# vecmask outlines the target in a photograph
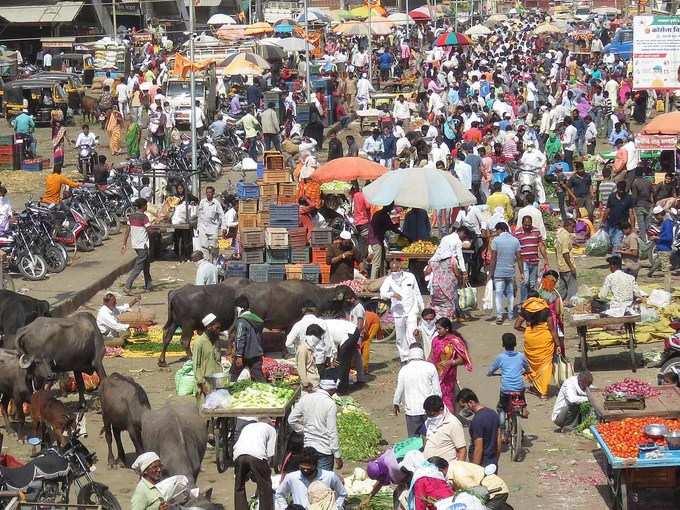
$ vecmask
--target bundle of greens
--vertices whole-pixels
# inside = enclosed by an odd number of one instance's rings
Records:
[[[592,438],[592,434],[590,432],[590,427],[599,423],[597,416],[590,402],[582,402],[580,406],[579,412],[582,420],[576,428],[575,426],[574,432],[575,432],[589,438]]]
[[[337,427],[339,436],[340,448],[343,459],[351,461],[364,461],[376,457],[380,452],[380,445],[382,438],[381,431],[365,412],[359,408],[353,407],[341,409],[337,416]]]

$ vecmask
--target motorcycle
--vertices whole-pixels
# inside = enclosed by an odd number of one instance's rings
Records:
[[[206,176],[208,180],[216,180],[222,174],[223,168],[222,162],[218,156],[217,150],[210,136],[207,136],[201,141],[197,155],[197,165],[202,174]]]
[[[28,502],[35,503],[69,503],[70,491],[73,484],[77,485],[77,503],[83,505],[96,505],[105,510],[122,510],[118,500],[104,484],[94,481],[91,474],[95,470],[96,454],[88,450],[79,440],[76,432],[73,432],[64,449],[56,448],[48,448],[24,466],[17,468],[0,467],[0,489],[6,494],[21,491]],[[0,497],[3,508],[17,501],[18,495]]]
[[[657,378],[659,384],[662,384],[665,374],[671,373],[675,373],[680,377],[680,318],[675,318],[671,320],[670,325],[676,332],[664,341],[664,350],[660,364],[660,369]]]
[[[94,145],[87,144],[85,145],[80,145],[75,148],[78,150],[78,166],[79,170],[84,177],[89,176],[93,174],[93,170],[98,158],[96,150],[96,145],[99,140],[96,136]]]
[[[39,250],[28,234],[30,227],[28,214],[24,212],[18,215],[17,223],[12,226],[9,236],[0,238],[0,248],[8,259],[10,268],[16,269],[28,280],[35,281],[44,279],[47,273],[47,264],[41,255],[39,255]]]
[[[30,235],[34,243],[39,249],[39,253],[44,259],[47,264],[48,273],[60,273],[65,269],[68,263],[68,255],[64,246],[56,242],[51,235],[51,230],[44,218],[45,213],[41,207],[33,203],[27,202],[25,210],[30,221],[31,230]]]

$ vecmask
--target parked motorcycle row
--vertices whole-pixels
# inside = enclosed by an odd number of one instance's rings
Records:
[[[82,188],[72,190],[71,195],[63,200],[60,205],[49,205],[34,201],[26,202],[24,210],[15,216],[15,220],[8,235],[0,240],[0,249],[4,251],[11,272],[19,273],[28,280],[34,281],[44,279],[48,273],[59,273],[65,269],[69,261],[69,253],[92,251],[110,237],[121,231],[121,224],[133,209],[133,189],[126,174],[117,174],[110,185],[103,189],[87,183]]]

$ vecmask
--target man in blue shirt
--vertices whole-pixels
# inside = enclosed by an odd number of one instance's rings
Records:
[[[33,116],[28,114],[28,110],[24,108],[21,113],[11,121],[11,124],[14,129],[17,139],[24,139],[24,153],[30,155],[35,154],[37,148],[34,144],[33,134],[35,127]]]
[[[521,280],[523,280],[523,262],[520,252],[520,244],[518,239],[510,234],[508,224],[504,222],[498,222],[495,227],[496,235],[491,244],[491,257],[489,277],[493,279],[495,296],[496,324],[503,325],[504,303],[504,298],[507,298],[507,312],[508,320],[514,320],[514,282],[516,265]]]
[[[380,70],[381,76],[381,81],[387,81],[389,78],[389,74],[394,61],[393,57],[389,51],[384,51],[378,58],[378,62]]]
[[[610,145],[615,146],[617,141],[617,140],[621,140],[625,143],[630,137],[630,133],[623,127],[621,123],[616,123],[613,130],[609,136],[608,141]]]
[[[499,413],[503,416],[510,402],[510,393],[521,393],[523,401],[525,389],[523,375],[530,370],[527,359],[523,353],[515,351],[516,343],[516,336],[512,333],[504,333],[502,336],[502,345],[505,350],[497,356],[492,365],[488,371],[487,376],[494,376],[499,369],[501,378],[500,391],[500,396],[498,404]]]
[[[671,292],[671,256],[674,237],[673,221],[668,217],[662,207],[656,206],[652,212],[657,223],[661,225],[658,235],[649,237],[655,242],[657,254],[653,264],[647,276],[652,277],[654,272],[660,268],[664,275],[664,287],[667,292]]]

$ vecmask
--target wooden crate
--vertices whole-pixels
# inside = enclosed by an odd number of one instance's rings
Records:
[[[264,250],[261,248],[253,248],[251,249],[243,249],[241,253],[242,261],[248,264],[262,264],[264,261]]]
[[[278,185],[275,183],[263,183],[259,185],[260,193],[260,197],[267,196],[274,196],[278,195]]]
[[[297,197],[297,187],[298,187],[296,183],[278,183],[278,191],[279,197],[283,196],[288,197]]]
[[[264,183],[271,184],[286,183],[290,182],[290,176],[287,170],[278,170],[276,171],[265,171],[264,178]]]
[[[326,284],[330,283],[330,271],[331,269],[330,265],[323,263],[319,263],[320,271],[320,277],[321,275],[320,282],[322,284]]]
[[[676,483],[677,477],[676,473],[677,469],[674,467],[663,467],[657,468],[648,467],[637,469],[626,469],[622,470],[626,483],[632,488],[672,488],[676,487]]]
[[[296,204],[298,199],[294,196],[285,196],[279,195],[277,201],[277,205],[281,205]]]
[[[258,213],[252,214],[239,214],[238,221],[239,229],[250,228],[256,228],[258,225]]]
[[[312,247],[312,253],[311,262],[318,264],[326,264],[327,248],[325,247]]]
[[[332,242],[332,229],[321,228],[319,229],[313,229],[311,237],[311,244],[314,246],[329,246]]]
[[[238,211],[239,215],[246,214],[256,214],[258,211],[258,200],[240,200],[239,202]]]
[[[269,211],[259,211],[257,214],[257,226],[260,227],[268,227],[269,225]]]
[[[265,236],[267,246],[273,248],[288,248],[288,231],[283,228],[270,228],[272,227],[266,229]]]
[[[258,211],[269,211],[269,206],[273,204],[277,204],[278,196],[276,195],[269,195],[265,196],[261,196],[258,202]]]
[[[302,276],[303,268],[301,264],[285,264],[286,280],[301,280]]]
[[[242,247],[247,248],[263,248],[265,245],[265,233],[263,228],[257,227],[252,228],[242,228],[240,232],[240,243]]]
[[[304,264],[308,264],[310,261],[310,251],[309,247],[304,246],[302,247],[291,247],[290,252],[290,257],[291,263]]]
[[[264,163],[266,171],[271,170],[285,170],[285,164],[283,156],[280,152],[276,151],[268,151],[264,153]]]
[[[297,248],[307,246],[307,235],[305,227],[298,227],[296,228],[288,228],[289,237],[289,245],[294,248]]]

